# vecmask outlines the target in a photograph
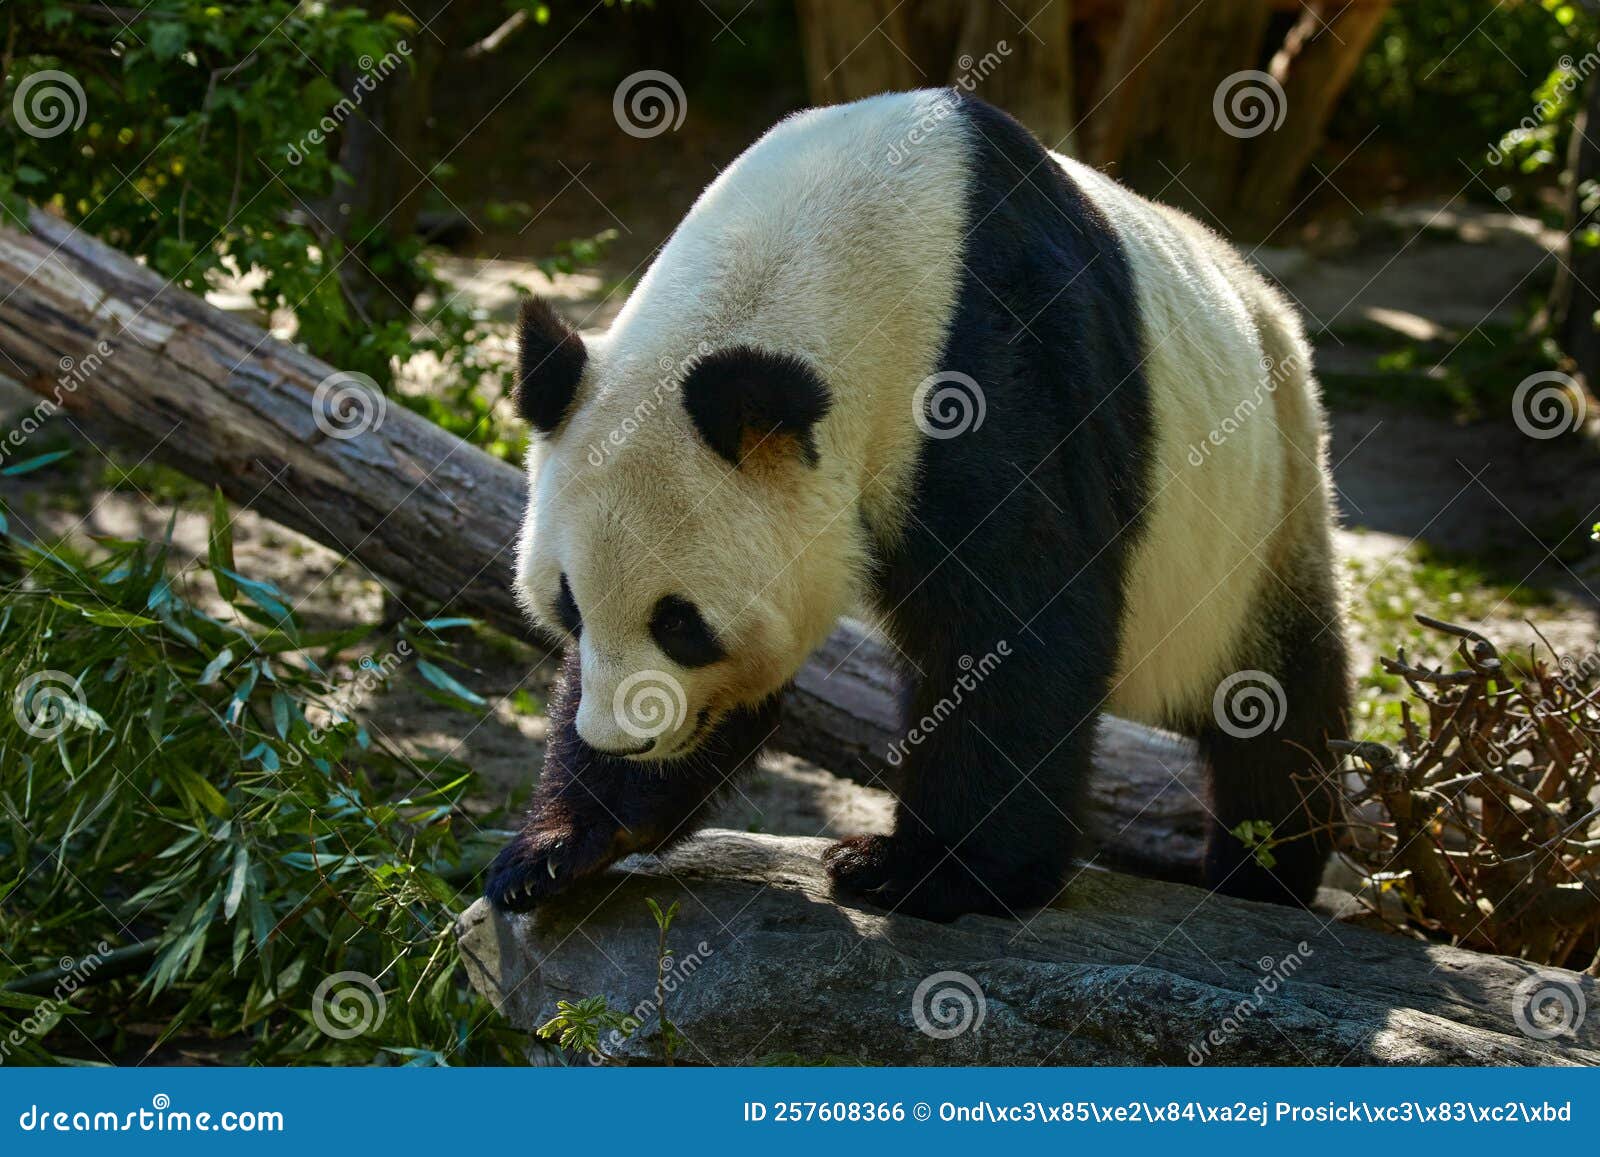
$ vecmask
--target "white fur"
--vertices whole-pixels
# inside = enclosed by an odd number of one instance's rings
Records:
[[[1291,308],[1221,239],[1176,210],[1147,201],[1072,159],[1051,154],[1113,225],[1132,270],[1145,330],[1144,373],[1149,385],[1156,437],[1145,526],[1132,561],[1122,635],[1122,654],[1109,708],[1120,715],[1166,726],[1187,720],[1255,640],[1262,588],[1280,581],[1285,541],[1303,532],[1302,514],[1327,517],[1320,461],[1320,412],[1310,374],[1310,353]]]
[[[519,548],[518,579],[530,608],[547,615],[564,571],[583,613],[581,735],[600,748],[635,746],[613,715],[615,691],[636,671],[662,671],[685,690],[686,712],[648,757],[661,758],[686,750],[700,708],[719,713],[778,690],[847,610],[863,601],[860,578],[869,552],[893,540],[903,522],[921,436],[910,414],[915,386],[936,369],[960,281],[970,144],[948,92],[896,94],[798,115],[778,125],[735,162],[701,196],[590,357],[571,418],[529,457],[534,497]],[[1319,416],[1306,348],[1290,309],[1221,241],[1184,216],[1141,199],[1074,161],[1055,157],[1115,228],[1133,270],[1145,327],[1145,361],[1157,436],[1146,525],[1132,564],[1113,710],[1136,718],[1173,724],[1194,711],[1248,640],[1256,592],[1286,572],[1298,540],[1326,532]],[[734,469],[703,445],[682,409],[677,387],[694,356],[738,342],[799,355],[816,364],[833,393],[833,408],[818,430],[819,465]],[[689,672],[676,667],[654,645],[646,627],[655,600],[671,592],[690,598],[729,647],[732,661]],[[1189,458],[1248,396],[1266,400],[1196,467]],[[1265,357],[1299,363],[1281,382],[1264,367]]]
[[[581,644],[584,696],[577,728],[591,744],[612,749],[637,746],[612,719],[613,694],[625,678],[640,670],[663,671],[683,687],[688,708],[682,726],[659,740],[653,759],[670,755],[685,742],[701,706],[719,712],[778,690],[856,600],[866,551],[861,516],[880,540],[895,534],[913,478],[919,433],[911,420],[911,394],[934,367],[958,281],[966,150],[949,93],[890,95],[791,117],[763,137],[705,191],[591,354],[572,418],[530,458],[534,498],[519,550],[519,579],[533,610],[548,611],[564,569],[585,618]],[[832,391],[834,405],[817,432],[820,466],[771,470],[734,469],[704,446],[681,407],[677,386],[695,354],[738,343],[797,354],[815,363]],[[656,599],[671,592],[689,597],[728,645],[734,661],[695,671],[678,670],[654,645],[645,627]],[[915,125],[918,147],[905,147]]]

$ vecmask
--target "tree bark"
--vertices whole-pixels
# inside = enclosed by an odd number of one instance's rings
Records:
[[[330,366],[170,285],[135,261],[49,215],[34,211],[32,235],[0,227],[0,370],[93,429],[223,490],[228,497],[341,552],[438,607],[476,616],[513,635],[525,635],[527,626],[512,594],[512,553],[525,503],[522,473],[382,397],[361,395],[354,400],[370,407],[361,433],[346,438],[329,434],[354,428],[316,389],[336,374]],[[1092,785],[1089,819],[1104,835],[1104,860],[1179,880],[1195,878],[1201,858],[1204,818],[1198,757],[1188,741],[1103,716],[1101,773]],[[804,667],[787,696],[778,746],[862,782],[893,784],[890,746],[903,738],[896,678],[885,646],[847,622]]]
[[[1084,123],[1079,130],[1082,160],[1097,167],[1108,168],[1120,162],[1142,105],[1146,87],[1153,74],[1146,62],[1154,55],[1168,22],[1173,0],[1148,0],[1127,5],[1117,17],[1114,33],[1108,36],[1092,99],[1082,115]]]
[[[1257,68],[1272,11],[1268,0],[1176,0],[1171,23],[1142,67],[1148,71],[1145,93],[1123,154],[1122,178],[1147,193],[1213,224],[1226,215],[1235,189],[1245,138],[1225,130],[1213,112],[1218,86],[1241,71]]]
[[[1389,0],[1322,0],[1304,9],[1266,70],[1283,87],[1285,114],[1281,128],[1253,139],[1245,151],[1245,165],[1238,189],[1237,220],[1266,235],[1294,210],[1293,196],[1322,139],[1329,120],[1391,4]]]
[[[905,90],[942,83],[941,73],[930,74],[914,60],[906,7],[895,0],[798,0],[797,4],[809,96],[814,107],[842,103],[883,92]]]
[[[999,4],[969,2],[949,80],[971,90],[1017,118],[1053,150],[1075,153],[1073,91],[1072,3],[1068,0],[1033,0],[1030,11],[1018,13],[1027,25]]]

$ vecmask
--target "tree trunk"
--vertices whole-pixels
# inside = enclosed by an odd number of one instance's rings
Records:
[[[930,74],[913,59],[905,5],[897,0],[798,0],[797,4],[809,96],[814,107],[842,103],[883,92],[908,90],[943,83],[942,73]]]
[[[1283,86],[1285,115],[1281,127],[1253,139],[1245,152],[1245,167],[1238,188],[1236,211],[1240,222],[1263,236],[1274,230],[1295,208],[1292,198],[1323,137],[1329,119],[1390,6],[1390,0],[1323,0],[1304,9],[1266,71]]]
[[[1225,214],[1235,191],[1242,149],[1251,125],[1221,124],[1213,109],[1220,86],[1241,83],[1230,80],[1242,71],[1257,69],[1272,12],[1269,0],[1178,0],[1157,48],[1141,67],[1148,71],[1145,93],[1123,154],[1122,178],[1144,192],[1213,224]],[[1252,107],[1251,113],[1271,111]]]
[[[1393,0],[1031,0],[1010,6],[985,0],[933,0],[895,5],[892,0],[796,0],[812,103],[829,104],[924,85],[952,82],[1013,114],[1049,147],[1075,155],[1150,196],[1185,209],[1214,226],[1249,232],[1271,228],[1285,214],[1337,103]]]
[[[1123,7],[1103,50],[1093,96],[1083,115],[1084,124],[1080,128],[1081,156],[1087,163],[1104,169],[1116,165],[1121,160],[1153,73],[1146,63],[1157,49],[1169,18],[1173,0],[1148,0]]]
[[[331,366],[176,288],[119,252],[36,210],[31,235],[0,227],[0,370],[93,428],[222,490],[227,496],[355,559],[363,566],[446,609],[475,615],[516,636],[527,627],[511,592],[512,554],[526,494],[522,473],[378,395],[317,396],[319,383],[342,385]],[[1105,860],[1186,880],[1197,875],[1203,835],[1202,785],[1193,745],[1169,735],[1103,716],[1103,771],[1092,787],[1089,819],[1105,834]],[[846,623],[802,670],[787,695],[779,746],[865,783],[892,781],[889,747],[901,738],[896,681],[884,646]]]
[[[1033,0],[1030,11],[1017,13],[1027,22],[1026,27],[1004,6],[981,2],[968,3],[949,80],[1010,113],[1039,137],[1049,149],[1075,153],[1073,91],[1072,5],[1069,0]]]

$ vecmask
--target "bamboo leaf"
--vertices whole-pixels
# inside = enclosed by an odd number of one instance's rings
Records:
[[[213,581],[220,596],[230,604],[236,600],[237,588],[232,576],[235,569],[231,519],[227,501],[219,487],[213,491],[212,512],[208,546],[208,555]]]
[[[486,701],[440,668],[426,660],[418,659],[415,664],[418,672],[434,686],[475,706],[486,706]]]

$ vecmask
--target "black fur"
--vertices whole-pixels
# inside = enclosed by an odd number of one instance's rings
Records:
[[[961,699],[905,756],[905,782],[892,836],[859,837],[832,848],[827,859],[837,885],[905,913],[943,920],[970,911],[1004,914],[1047,903],[1059,892],[1080,833],[1078,801],[1088,775],[1096,720],[1115,668],[1127,559],[1140,534],[1152,425],[1138,306],[1129,265],[1109,225],[1029,133],[1003,112],[965,98],[962,111],[974,138],[964,278],[938,371],[968,374],[984,393],[984,422],[952,438],[925,438],[911,516],[895,549],[880,560],[875,592],[898,644],[918,668],[910,719],[940,715],[940,703]],[[958,681],[1004,640],[1009,651],[971,692],[958,691]]]
[[[633,852],[657,851],[689,836],[709,809],[722,798],[736,776],[751,764],[777,727],[778,701],[775,697],[757,708],[736,710],[721,722],[689,758],[662,763],[641,763],[611,757],[587,745],[576,732],[575,720],[582,693],[580,663],[576,647],[568,650],[548,711],[549,727],[544,768],[522,831],[498,855],[489,869],[484,895],[502,911],[524,911]]]
[[[727,657],[727,652],[693,603],[677,594],[661,597],[652,613],[649,628],[653,639],[665,654],[681,667],[692,668],[707,666]]]
[[[1057,894],[1080,828],[1074,819],[1089,770],[1095,715],[1105,704],[1117,657],[1127,564],[1140,533],[1153,435],[1137,303],[1129,267],[1108,225],[1020,125],[983,103],[965,99],[964,112],[977,144],[964,284],[939,370],[969,374],[985,394],[985,422],[953,438],[924,440],[919,485],[904,539],[881,563],[877,590],[899,646],[922,673],[913,681],[910,721],[939,720],[905,751],[906,781],[893,835],[846,839],[826,855],[837,885],[900,911],[943,920],[971,910],[1003,914],[1048,902]],[[1239,667],[1265,670],[1284,688],[1282,719],[1272,732],[1241,740],[1211,719],[1168,721],[1196,735],[1212,767],[1212,821],[1205,872],[1207,885],[1227,894],[1285,904],[1313,897],[1329,850],[1328,823],[1334,813],[1326,741],[1344,736],[1349,705],[1344,651],[1325,541],[1299,574],[1276,576],[1256,608],[1266,639],[1236,656]],[[1001,639],[1011,651],[976,688],[962,683],[963,661],[992,653]],[[1266,821],[1271,865],[1232,834],[1245,821]]]
[[[513,400],[519,416],[543,433],[550,434],[558,428],[573,403],[588,353],[578,333],[542,298],[533,297],[522,301],[518,322],[519,360],[518,378],[513,390]]]
[[[567,634],[575,637],[581,634],[582,622],[581,614],[571,590],[567,575],[563,572],[559,577],[558,592],[554,607],[554,619]]]
[[[952,438],[924,438],[910,516],[901,528],[865,528],[868,536],[895,543],[875,561],[874,594],[911,672],[908,713],[916,739],[903,750],[906,774],[893,834],[846,839],[825,856],[836,887],[906,914],[946,920],[970,911],[1006,914],[1048,903],[1059,893],[1076,848],[1097,715],[1106,703],[1118,656],[1129,557],[1143,530],[1154,435],[1138,301],[1129,264],[1110,225],[1028,133],[1004,113],[964,96],[961,113],[973,138],[963,279],[937,371],[970,377],[984,394],[984,420]],[[1196,733],[1213,766],[1214,825],[1206,864],[1210,884],[1228,893],[1283,902],[1310,897],[1327,855],[1326,837],[1312,834],[1331,814],[1331,794],[1295,780],[1324,756],[1326,738],[1342,735],[1347,704],[1343,649],[1324,545],[1303,574],[1277,576],[1299,594],[1265,595],[1259,612],[1270,638],[1238,662],[1273,674],[1285,691],[1285,722],[1269,735],[1239,741],[1207,720],[1172,720]],[[501,908],[523,909],[631,851],[661,847],[685,835],[773,732],[777,701],[729,717],[694,756],[665,766],[615,760],[584,745],[573,725],[580,692],[577,656],[569,654],[555,700],[546,768],[525,830],[494,862],[486,894]],[[815,464],[813,428],[829,407],[827,388],[805,361],[737,347],[701,360],[684,382],[684,403],[706,445],[735,465],[753,442],[785,435]],[[1274,825],[1271,872],[1230,833],[1239,823],[1262,820]]]
[[[1325,575],[1288,576],[1284,587],[1273,582],[1257,614],[1275,627],[1261,653],[1244,655],[1240,667],[1269,673],[1283,689],[1282,709],[1271,730],[1247,739],[1230,734],[1210,715],[1196,731],[1211,770],[1211,817],[1205,868],[1206,886],[1236,897],[1280,903],[1309,902],[1316,893],[1331,847],[1330,824],[1336,814],[1336,791],[1330,777],[1337,763],[1328,754],[1327,740],[1347,738],[1349,691],[1338,604]],[[1249,848],[1231,833],[1247,820],[1273,826],[1265,864],[1258,848]]]
[[[796,440],[802,460],[812,466],[818,461],[813,429],[829,409],[830,395],[818,372],[800,357],[743,346],[731,346],[696,360],[682,383],[683,404],[704,442],[732,465],[739,466],[752,447],[783,436]]]

